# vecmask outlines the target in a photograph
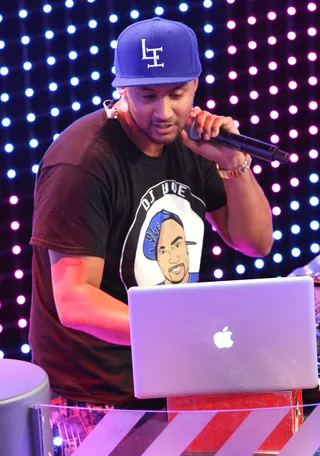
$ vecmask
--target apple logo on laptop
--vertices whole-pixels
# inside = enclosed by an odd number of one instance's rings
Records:
[[[223,332],[218,332],[214,334],[213,339],[215,344],[219,349],[226,348],[231,348],[234,343],[234,342],[231,338],[231,337],[233,333],[230,331],[228,331],[228,326],[221,331]]]

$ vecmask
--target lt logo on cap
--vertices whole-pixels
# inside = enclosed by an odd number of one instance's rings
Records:
[[[142,43],[142,56],[143,54],[142,60],[153,60],[153,64],[148,65],[147,64],[148,68],[157,67],[164,67],[164,63],[162,63],[158,64],[157,61],[158,63],[160,57],[157,53],[157,51],[163,52],[163,47],[151,49],[146,48],[146,43],[145,45],[146,39],[141,39]],[[148,51],[149,52],[151,52],[154,54],[151,56],[147,56]]]

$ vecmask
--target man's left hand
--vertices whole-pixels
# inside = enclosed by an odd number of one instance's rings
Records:
[[[238,134],[240,133],[231,117],[218,116],[210,113],[195,106],[191,111],[188,122],[192,122],[192,119],[196,118],[196,130],[202,139],[198,141],[191,140],[184,128],[180,134],[180,138],[183,144],[197,154],[200,155],[209,160],[218,163],[222,169],[231,169],[236,168],[242,164],[244,160],[244,154],[225,145],[217,143],[218,144],[209,143],[210,138],[214,139],[219,133],[221,127],[230,132]]]

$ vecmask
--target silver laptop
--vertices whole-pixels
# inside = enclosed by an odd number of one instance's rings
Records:
[[[134,393],[137,398],[151,398],[189,395],[252,392],[266,392],[317,387],[318,381],[314,292],[313,280],[309,277],[289,277],[284,278],[260,279],[146,287],[134,287],[129,290],[129,300],[134,386]]]

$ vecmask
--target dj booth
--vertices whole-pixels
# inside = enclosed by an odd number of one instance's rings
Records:
[[[210,396],[180,397],[172,397],[167,400],[167,411],[134,411],[71,407],[50,406],[50,389],[47,374],[40,368],[30,363],[3,358],[0,362],[0,456],[141,456],[205,456],[250,456],[254,455],[307,456],[320,455],[320,404],[302,406],[301,391]]]
[[[315,404],[307,405],[303,402],[301,390],[271,392],[206,395],[186,395],[168,397],[166,410],[158,411],[128,410],[51,406],[50,401],[50,387],[47,373],[35,364],[3,358],[0,362],[0,456],[146,456],[245,456],[262,455],[299,456],[320,456],[320,397],[318,388]],[[297,275],[312,274],[312,268],[309,264],[309,270],[297,271]],[[319,294],[316,298],[316,309],[319,309]],[[320,263],[320,255],[315,261],[318,269]]]

